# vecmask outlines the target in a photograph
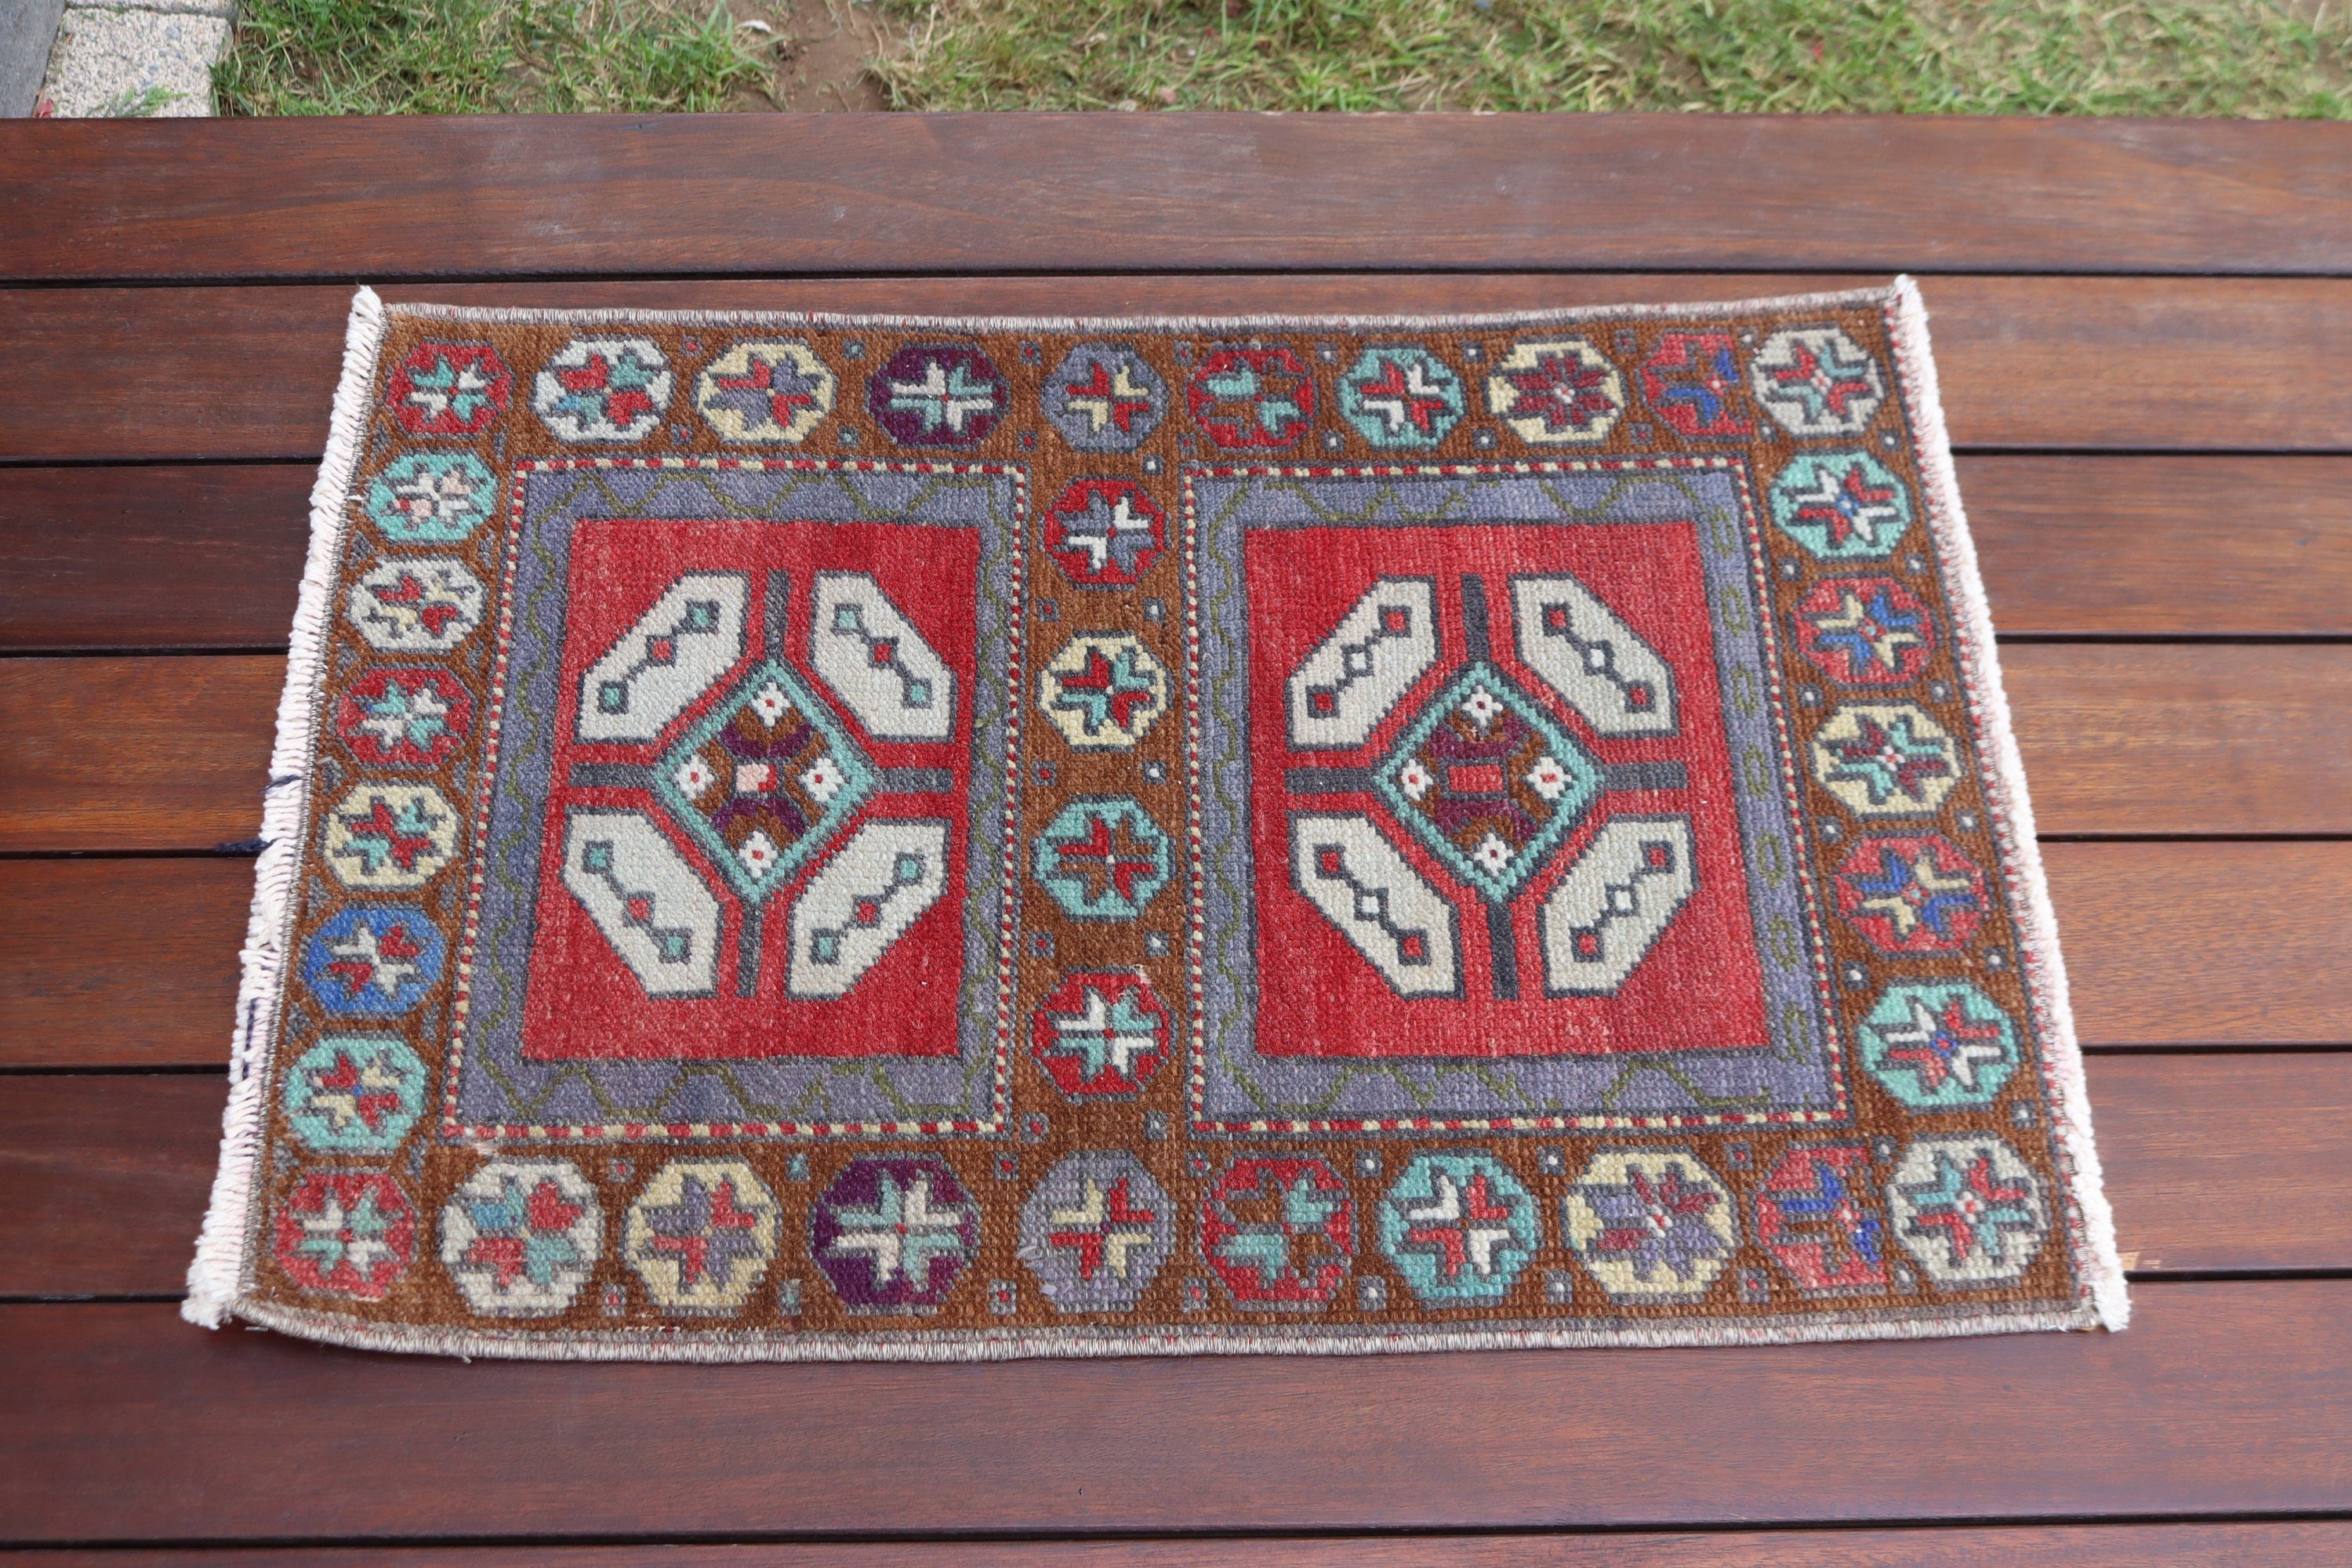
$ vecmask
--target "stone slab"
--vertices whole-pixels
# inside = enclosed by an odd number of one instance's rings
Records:
[[[75,6],[67,8],[46,90],[60,118],[91,118],[136,112],[143,95],[158,89],[173,96],[150,112],[158,117],[203,117],[210,114],[210,68],[226,49],[232,24],[224,16]]]
[[[63,0],[0,0],[0,117],[25,117],[33,114],[63,9]]]

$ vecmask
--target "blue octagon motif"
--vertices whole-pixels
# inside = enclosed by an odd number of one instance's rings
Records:
[[[1168,837],[1139,803],[1126,795],[1091,795],[1074,800],[1059,813],[1033,843],[1032,869],[1037,880],[1073,920],[1116,922],[1136,920],[1173,874],[1173,849]]]
[[[440,979],[446,952],[441,932],[422,910],[412,906],[348,906],[327,921],[306,942],[301,967],[303,979],[326,1011],[341,1016],[388,1017],[402,1016],[414,1008]]]
[[[1399,820],[1448,868],[1490,903],[1508,902],[1570,835],[1605,787],[1601,768],[1546,710],[1490,663],[1473,662],[1423,708],[1373,773],[1373,785]]]
[[[1494,1157],[1481,1152],[1424,1154],[1415,1159],[1382,1199],[1378,1222],[1381,1249],[1423,1303],[1436,1307],[1491,1304],[1506,1297],[1540,1245],[1539,1205],[1514,1175]]]

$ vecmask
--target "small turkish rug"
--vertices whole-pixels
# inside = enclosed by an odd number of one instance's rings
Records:
[[[1915,289],[1731,304],[1447,319],[1010,320],[477,310],[356,301],[292,640],[236,1032],[225,1152],[186,1310],[363,1347],[511,1356],[755,1360],[1390,1351],[1876,1338],[2122,1324],[2126,1310],[2045,888]]]

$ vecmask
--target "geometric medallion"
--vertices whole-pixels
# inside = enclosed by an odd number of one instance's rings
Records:
[[[1615,1150],[1598,1153],[1570,1188],[1563,1205],[1564,1231],[1572,1248],[1612,1299],[1633,1301],[1696,1299],[1719,1276],[1738,1242],[1732,1201],[1722,1183],[1692,1155],[1675,1150]]]
[[[812,1208],[810,1254],[851,1311],[927,1313],[944,1302],[981,1244],[979,1209],[951,1169],[935,1154],[853,1159]]]
[[[441,1259],[473,1310],[492,1316],[533,1317],[556,1314],[569,1306],[595,1269],[602,1238],[602,1210],[595,1191],[569,1160],[490,1162],[458,1187],[442,1210]]]
[[[1433,1306],[1471,1305],[1502,1300],[1540,1246],[1540,1207],[1524,1185],[1494,1156],[1477,1151],[1418,1155],[1381,1200],[1379,1227],[1381,1248],[1420,1300]]]
[[[1923,1138],[1907,1148],[1888,1187],[1895,1233],[1906,1249],[1937,1287],[1965,1289],[2001,1284],[2022,1275],[2037,1252],[2052,1223],[2038,1177],[2003,1140],[1989,1133]]]
[[[738,1160],[688,1159],[667,1163],[631,1203],[625,1223],[623,1254],[660,1309],[674,1313],[722,1314],[740,1311],[776,1254],[782,1214],[772,1196],[748,1163]]]
[[[1133,1154],[1119,1149],[1075,1153],[1056,1163],[1023,1205],[1020,1216],[1020,1257],[1039,1280],[1041,1292],[1059,1313],[1118,1310],[1130,1307],[1156,1276],[1173,1247],[1173,1209],[1167,1194]]]
[[[1862,1059],[1874,1077],[1910,1110],[1928,1111],[1989,1105],[2018,1067],[2017,1030],[2008,1016],[1979,988],[1967,981],[1948,980],[1930,984],[1902,984],[1889,986],[1861,1025]]]

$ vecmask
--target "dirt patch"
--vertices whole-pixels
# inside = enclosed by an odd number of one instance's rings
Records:
[[[887,92],[868,68],[874,59],[887,56],[904,40],[881,22],[873,6],[852,0],[730,0],[730,7],[745,44],[773,63],[765,89],[745,90],[732,107],[751,111],[881,111],[890,108]]]

